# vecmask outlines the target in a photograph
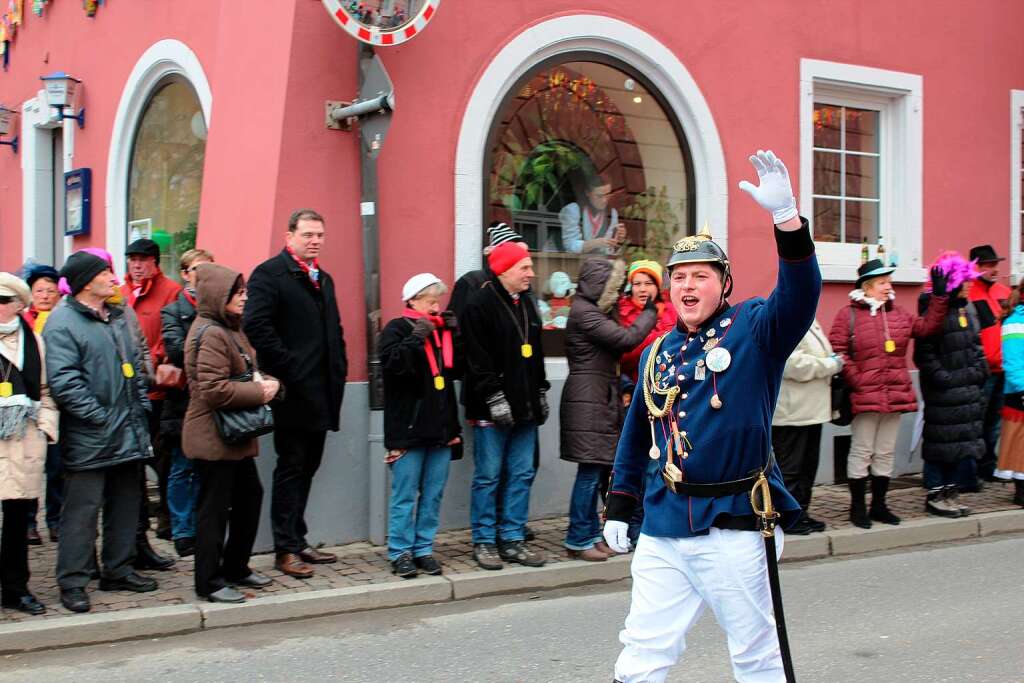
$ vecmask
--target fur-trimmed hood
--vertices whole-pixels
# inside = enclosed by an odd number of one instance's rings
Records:
[[[577,290],[577,295],[582,297],[592,302],[605,314],[609,313],[613,308],[619,297],[621,288],[625,280],[626,264],[623,260],[610,261],[603,258],[592,258],[585,261],[582,265],[579,272]]]
[[[890,292],[888,300],[883,302],[867,296],[863,290],[859,288],[851,291],[848,296],[853,303],[869,309],[871,315],[875,316],[878,310],[884,306],[888,312],[892,307],[892,303],[895,299],[895,292]]]

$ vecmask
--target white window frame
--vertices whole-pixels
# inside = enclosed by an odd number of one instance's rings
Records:
[[[813,221],[813,110],[817,102],[879,111],[879,150],[881,154],[879,185],[879,228],[888,254],[898,254],[898,266],[893,275],[894,281],[908,284],[925,282],[927,272],[923,265],[923,226],[922,215],[923,193],[923,77],[919,75],[820,60],[801,59],[800,92],[800,213]],[[826,281],[849,282],[856,280],[856,271],[860,263],[862,244],[825,242],[817,241],[816,248],[823,277]],[[877,245],[868,245],[874,258]]]
[[[1011,108],[1010,114],[1011,132],[1010,176],[1011,180],[1010,225],[1010,246],[1012,283],[1017,283],[1024,274],[1024,245],[1021,240],[1021,223],[1024,218],[1024,199],[1021,194],[1021,185],[1024,174],[1024,160],[1021,148],[1024,131],[1024,90],[1010,90]]]
[[[168,76],[177,75],[188,81],[194,89],[200,104],[208,131],[211,125],[213,96],[208,79],[196,54],[185,43],[172,39],[164,39],[155,43],[144,52],[135,65],[125,84],[114,121],[108,157],[106,191],[106,248],[118,263],[126,246],[127,235],[128,195],[129,174],[137,127],[149,101],[150,95]]]

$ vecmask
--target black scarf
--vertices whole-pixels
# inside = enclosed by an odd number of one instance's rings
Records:
[[[42,368],[41,359],[37,342],[34,332],[23,318],[19,318],[22,330],[24,348],[23,359],[23,368],[19,371],[15,364],[9,361],[4,356],[0,354],[0,378],[7,377],[13,386],[13,395],[27,395],[32,401],[39,401],[41,397],[41,372]]]

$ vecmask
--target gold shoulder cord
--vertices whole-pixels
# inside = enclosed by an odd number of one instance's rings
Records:
[[[659,388],[655,377],[656,359],[661,345],[667,334],[656,339],[652,345],[644,369],[643,386],[645,403],[651,420],[660,419],[670,413],[673,404],[680,391],[678,384],[666,389]],[[659,409],[654,401],[653,394],[665,397],[664,406]]]

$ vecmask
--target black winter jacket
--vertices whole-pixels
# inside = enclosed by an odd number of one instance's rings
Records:
[[[625,278],[625,263],[621,261],[612,262],[605,259],[587,259],[580,268],[577,292],[573,299],[566,329],[566,352],[570,372],[561,395],[560,416],[560,458],[573,462],[612,466],[614,462],[618,438],[625,412],[622,402],[618,362],[621,355],[639,345],[656,324],[658,310],[652,307],[641,312],[630,327],[623,327],[616,318],[616,307],[621,286]]]
[[[985,408],[982,386],[988,376],[988,367],[980,341],[980,326],[973,306],[963,297],[950,297],[948,311],[944,319],[941,333],[915,340],[914,361],[920,371],[920,381],[924,404],[924,424],[922,458],[927,461],[951,464],[970,457],[981,458],[985,451],[983,428]],[[926,293],[919,298],[919,309],[922,316],[927,310],[931,296]]]
[[[278,255],[260,264],[247,283],[248,297],[243,316],[244,332],[256,350],[261,366],[285,385],[284,399],[274,407],[275,425],[280,428],[314,431],[337,431],[347,375],[346,347],[332,277],[321,268],[318,290],[286,250],[282,250]]]
[[[390,321],[381,332],[379,349],[384,381],[384,444],[387,449],[402,449],[443,446],[461,433],[454,387],[455,380],[461,378],[464,370],[464,350],[461,336],[457,329],[453,334],[453,368],[444,369],[440,351],[435,345],[431,335],[431,345],[444,379],[444,387],[441,391],[436,388],[427,360],[423,341],[410,335],[415,321],[402,317]]]
[[[196,310],[183,289],[178,295],[177,299],[161,309],[161,333],[167,362],[184,370],[184,348],[186,336],[196,316]],[[184,417],[188,406],[189,396],[187,388],[182,390],[167,390],[160,416],[160,434],[167,436],[180,436]]]
[[[60,409],[60,439],[62,466],[72,471],[99,469],[152,457],[148,422],[150,404],[144,379],[144,362],[140,347],[135,341],[123,307],[108,305],[109,318],[105,321],[91,309],[68,295],[55,309],[47,321],[44,331],[46,372],[52,396]],[[127,364],[134,369],[133,377],[126,378],[122,367]]]
[[[460,323],[463,329],[467,359],[466,388],[464,399],[467,420],[491,420],[486,398],[503,391],[511,407],[515,423],[539,422],[542,416],[540,397],[549,387],[545,374],[540,317],[535,304],[528,293],[519,297],[518,303],[514,302],[497,277],[493,276],[479,288],[472,291],[467,300]],[[532,347],[532,355],[527,359],[522,352],[524,340]]]

